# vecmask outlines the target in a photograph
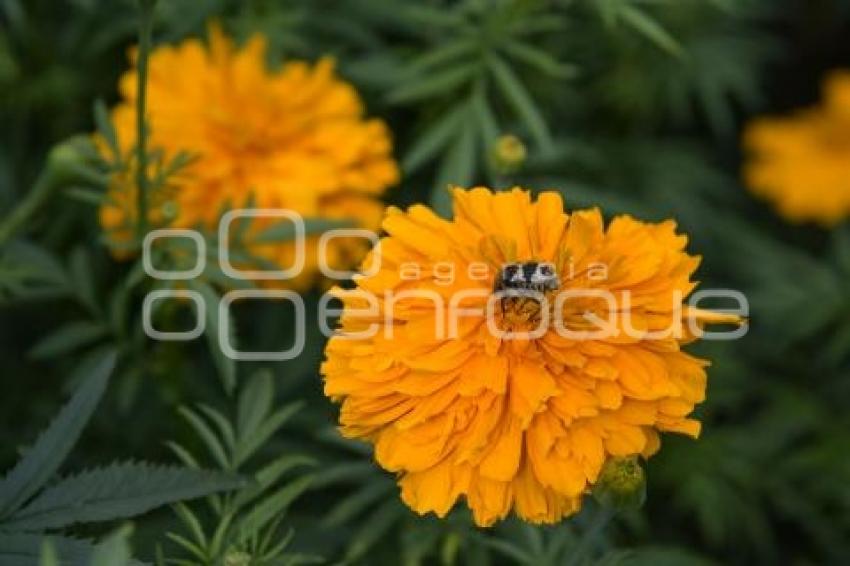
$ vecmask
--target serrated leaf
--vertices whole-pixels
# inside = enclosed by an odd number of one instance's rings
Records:
[[[105,542],[97,544],[93,541],[84,539],[78,539],[66,536],[23,533],[6,533],[0,532],[0,566],[24,566],[38,564],[46,544],[50,545],[54,551],[59,566],[93,566],[91,561],[98,547]],[[146,566],[146,564],[137,560],[131,559],[124,563],[128,566]],[[125,566],[118,563],[110,563],[109,566]]]
[[[2,522],[2,528],[7,530],[24,531],[55,529],[78,523],[95,522],[134,517],[166,504],[192,499],[223,491],[238,489],[246,483],[244,479],[231,474],[186,468],[159,466],[146,463],[118,463],[107,467],[90,470],[63,479],[44,491],[25,507],[19,510]]]
[[[115,353],[110,351],[96,362],[88,379],[83,383],[36,443],[0,483],[0,521],[12,514],[32,496],[52,477],[76,442],[92,414],[105,390],[116,361]]]

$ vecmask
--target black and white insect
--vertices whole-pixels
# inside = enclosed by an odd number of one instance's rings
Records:
[[[505,264],[500,271],[494,285],[494,290],[498,292],[503,290],[544,292],[559,290],[559,279],[554,264],[545,262],[528,261],[530,262],[514,262]]]

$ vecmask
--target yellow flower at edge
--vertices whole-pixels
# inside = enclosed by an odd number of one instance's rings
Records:
[[[772,202],[782,216],[794,222],[812,221],[828,227],[836,224],[850,215],[850,71],[839,71],[829,76],[824,85],[824,100],[819,106],[801,111],[791,116],[779,118],[758,118],[748,125],[743,138],[744,147],[749,155],[744,168],[745,182],[753,193]]]
[[[344,305],[340,331],[329,340],[323,370],[325,394],[341,404],[340,421],[342,435],[374,443],[377,463],[398,476],[403,501],[419,514],[431,512],[444,517],[460,497],[466,500],[478,525],[487,526],[513,512],[532,523],[551,523],[577,512],[608,459],[639,455],[647,458],[660,448],[659,432],[675,432],[697,437],[701,424],[688,416],[705,397],[707,362],[683,352],[682,345],[696,338],[705,322],[739,322],[737,317],[689,308],[682,301],[696,285],[690,278],[700,260],[684,252],[687,238],[676,233],[673,221],[650,225],[628,216],[617,217],[606,227],[598,209],[565,213],[559,193],[545,191],[534,201],[526,190],[495,193],[485,188],[453,189],[454,220],[441,219],[425,206],[388,210],[383,227],[388,234],[363,264],[380,259],[379,270],[356,278],[357,290],[335,290]],[[618,296],[614,306],[597,296],[568,297],[561,312],[551,313],[577,334],[588,329],[586,314],[591,313],[603,320],[627,308],[619,296],[630,292],[629,323],[634,332],[586,339],[564,334],[551,324],[542,335],[507,338],[491,331],[484,314],[505,264],[543,262],[554,265],[560,292],[593,289]],[[502,331],[525,332],[539,325],[541,302],[510,298],[491,318]],[[472,291],[455,305],[478,312],[459,317],[456,335],[436,330],[451,314],[453,297]],[[373,336],[355,336],[373,324],[379,329]],[[369,312],[368,296],[375,296],[378,312]],[[416,292],[439,295],[441,302]],[[684,324],[692,316],[697,329]],[[661,329],[677,330],[662,338]]]
[[[358,227],[377,230],[384,209],[378,197],[399,180],[398,168],[392,156],[389,130],[380,119],[364,119],[364,106],[353,86],[335,76],[333,60],[326,58],[313,65],[303,62],[289,62],[276,70],[267,69],[263,36],[254,34],[240,49],[214,24],[209,31],[208,45],[197,39],[188,39],[177,45],[156,47],[150,55],[147,99],[150,148],[161,152],[166,160],[184,151],[196,159],[174,178],[170,190],[176,216],[170,227],[191,228],[199,224],[215,230],[218,217],[226,203],[235,208],[243,207],[252,193],[254,208],[286,208],[297,212],[305,218],[352,219]],[[101,225],[115,241],[127,240],[131,235],[127,221],[135,216],[135,189],[118,179],[110,192],[110,202],[101,209]],[[121,101],[111,113],[122,151],[127,153],[136,143],[137,74],[131,69],[120,80]],[[356,265],[366,251],[365,241],[357,240],[354,249],[343,240],[334,240],[329,263],[339,269]],[[284,267],[291,265],[292,245],[265,245],[256,249],[255,253]],[[315,276],[315,237],[307,251],[307,266],[302,276],[288,284],[298,287],[308,286]]]

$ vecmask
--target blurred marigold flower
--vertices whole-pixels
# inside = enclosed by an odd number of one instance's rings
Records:
[[[782,216],[794,222],[813,221],[825,226],[832,226],[850,215],[850,71],[838,71],[829,76],[825,82],[823,100],[819,106],[803,110],[792,116],[777,118],[758,118],[747,126],[742,144],[749,155],[744,171],[745,182],[754,193],[772,202]]]
[[[383,120],[364,118],[364,106],[355,89],[335,75],[333,60],[325,58],[313,65],[296,60],[273,71],[266,66],[264,37],[255,34],[240,48],[215,25],[210,27],[207,45],[195,38],[153,50],[149,60],[148,105],[149,146],[167,161],[185,151],[195,158],[170,180],[169,202],[160,203],[176,214],[170,227],[189,228],[201,225],[214,230],[223,207],[241,208],[253,194],[253,208],[287,208],[309,218],[352,220],[357,227],[377,230],[384,210],[378,197],[399,179],[399,170],[392,156],[390,134]],[[116,178],[108,203],[101,209],[101,224],[114,241],[130,240],[135,206],[135,187],[125,179]],[[137,74],[131,69],[120,80],[121,101],[113,110],[112,117],[123,154],[130,151],[136,142]],[[339,270],[356,265],[366,252],[365,242],[358,239],[354,248],[342,238],[332,241],[328,263]],[[258,256],[284,266],[291,265],[292,245],[264,245],[252,251]],[[307,266],[301,276],[290,283],[297,287],[309,285],[316,275],[315,237],[307,249]],[[151,215],[161,214],[156,203],[152,203]]]
[[[680,346],[698,337],[703,323],[736,322],[737,318],[686,307],[681,302],[697,285],[689,279],[700,260],[683,252],[688,239],[676,233],[673,221],[650,225],[626,216],[616,217],[606,229],[599,209],[565,213],[559,193],[545,191],[534,202],[529,192],[520,189],[499,193],[478,188],[453,190],[454,220],[443,220],[425,206],[389,210],[382,226],[388,234],[363,264],[381,266],[372,274],[357,277],[357,290],[335,290],[344,305],[340,331],[328,341],[323,369],[326,395],[341,403],[341,433],[374,443],[376,461],[384,468],[399,475],[402,498],[414,511],[444,516],[463,495],[478,525],[489,526],[513,510],[522,518],[533,523],[551,523],[575,513],[608,459],[640,455],[647,458],[660,448],[659,431],[699,435],[700,422],[687,417],[705,396],[707,362],[683,352]],[[557,315],[571,331],[587,330],[587,312],[606,320],[607,314],[629,309],[631,333],[590,339],[566,335],[550,326],[542,336],[507,339],[489,330],[483,305],[493,301],[495,284],[506,263],[551,262],[559,278],[560,291],[594,289],[618,294],[630,291],[630,305],[608,303],[597,296],[569,297]],[[514,298],[495,310],[495,323],[500,330],[519,331],[537,326],[541,302]],[[479,313],[459,317],[456,337],[434,330],[450,315],[453,297],[468,291],[478,291],[454,304]],[[353,336],[371,324],[381,329],[371,337]],[[375,296],[378,312],[368,312],[366,293]],[[648,331],[676,330],[663,337],[647,335]],[[422,291],[442,297],[440,302],[410,291]],[[449,265],[454,268],[454,278],[440,278]]]

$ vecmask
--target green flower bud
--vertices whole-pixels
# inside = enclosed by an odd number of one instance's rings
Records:
[[[161,208],[160,208],[162,215],[165,220],[173,220],[178,216],[179,212],[179,207],[177,203],[169,200],[162,204]]]
[[[223,566],[250,566],[252,559],[251,555],[243,551],[233,550],[229,550],[224,558]]]
[[[523,166],[527,154],[525,146],[519,138],[513,135],[502,135],[497,140],[493,148],[492,155],[493,162],[496,169],[500,174],[508,174],[516,172]]]
[[[646,479],[645,472],[636,455],[629,457],[617,457],[609,459],[604,465],[592,492],[594,497],[602,506],[618,510],[638,509],[642,506],[646,498]]]
[[[50,151],[47,156],[45,172],[52,182],[58,185],[79,182],[83,182],[105,186],[108,176],[98,167],[99,155],[94,145],[88,136],[77,135],[55,145]]]

